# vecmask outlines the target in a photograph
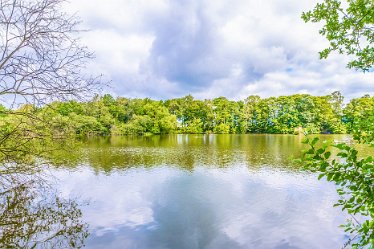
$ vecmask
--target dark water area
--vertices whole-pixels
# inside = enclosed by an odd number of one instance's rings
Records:
[[[75,199],[87,203],[81,206],[84,221],[88,224],[89,235],[85,242],[87,248],[154,248],[161,249],[174,248],[178,249],[211,248],[275,248],[279,249],[314,248],[340,248],[348,238],[338,226],[344,223],[348,217],[338,208],[333,207],[337,197],[334,185],[323,180],[318,181],[316,175],[305,172],[292,160],[300,156],[303,148],[301,136],[287,135],[169,135],[145,137],[112,137],[92,138],[85,142],[82,155],[77,166],[60,168],[53,170],[55,187],[62,197]],[[321,135],[321,139],[336,141],[351,141],[348,135]],[[365,153],[366,146],[359,149]]]

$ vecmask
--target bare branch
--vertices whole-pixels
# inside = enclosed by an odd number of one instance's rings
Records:
[[[78,26],[80,22],[76,16],[61,12],[61,6],[66,0],[0,0],[0,96],[13,96],[18,101],[31,103],[39,105],[55,100],[66,100],[74,98],[82,99],[95,90],[100,90],[100,76],[96,77],[89,76],[85,74],[87,62],[94,56],[86,47],[81,45],[78,37],[79,31]]]

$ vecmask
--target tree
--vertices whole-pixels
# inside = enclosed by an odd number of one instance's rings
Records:
[[[351,60],[348,64],[348,68],[353,68],[357,70],[367,71],[374,66],[374,49],[373,45],[374,39],[374,1],[370,0],[349,0],[345,1],[335,0],[325,0],[316,5],[314,9],[303,13],[302,17],[305,22],[324,22],[324,26],[320,29],[320,34],[326,37],[330,43],[329,47],[320,52],[320,58],[327,58],[332,51],[336,51],[340,54],[345,54],[350,56]]]
[[[80,44],[78,34],[79,19],[75,16],[60,11],[66,0],[0,0],[0,99],[7,108],[0,108],[0,212],[1,219],[0,230],[0,247],[28,247],[33,248],[38,246],[71,248],[82,247],[84,239],[87,235],[87,228],[81,221],[81,213],[74,201],[65,201],[58,198],[52,203],[43,203],[44,198],[38,198],[38,188],[25,184],[36,182],[42,184],[43,179],[37,176],[42,169],[40,164],[49,163],[56,144],[60,144],[56,150],[69,148],[71,139],[69,129],[61,126],[62,121],[68,123],[61,114],[45,111],[38,108],[55,100],[66,100],[84,98],[100,87],[100,77],[92,77],[85,74],[85,65],[94,55],[85,47]],[[34,178],[29,181],[15,181],[19,178]],[[17,223],[21,217],[25,223]],[[16,105],[22,104],[21,108],[16,109]]]
[[[307,138],[305,142],[311,147],[304,154],[304,158],[307,169],[313,172],[319,173],[319,180],[323,177],[339,186],[338,192],[340,199],[336,205],[341,207],[352,215],[352,220],[344,225],[345,231],[350,233],[354,236],[345,245],[352,244],[353,248],[374,248],[374,161],[372,156],[362,158],[354,147],[343,143],[333,145],[339,152],[333,155],[326,143],[321,146],[317,146],[318,138],[311,139]],[[348,0],[343,4],[337,0],[325,0],[317,5],[313,10],[303,13],[302,17],[306,22],[310,21],[315,22],[326,21],[320,33],[330,41],[330,47],[320,52],[320,58],[327,58],[332,50],[347,55],[353,58],[348,64],[349,68],[365,71],[369,71],[374,65],[374,0]],[[353,132],[355,141],[373,145],[374,139],[374,128],[373,124],[374,116],[374,106],[370,98],[366,98],[361,101],[352,101],[348,106],[351,110],[345,109],[347,127]],[[339,94],[333,94],[330,99],[331,104],[342,102]],[[363,221],[356,220],[355,215],[363,216]],[[370,104],[362,106],[359,102],[365,102]]]
[[[14,110],[15,105],[29,103],[37,106],[48,103],[53,100],[65,100],[85,97],[100,87],[99,77],[92,77],[84,74],[86,64],[94,55],[85,47],[80,44],[78,36],[79,31],[78,26],[80,22],[77,17],[60,11],[66,0],[1,0],[0,5],[0,97],[2,101],[7,100],[5,104],[11,108],[3,112],[14,117],[12,126],[5,122],[0,122],[0,144],[1,152],[10,155],[4,157],[9,161],[17,157],[17,149],[24,157],[27,153],[40,155],[40,151],[31,150],[37,148],[41,150],[46,148],[28,146],[38,140],[49,139],[53,132],[41,132],[44,136],[34,136],[42,131],[42,126],[38,126],[39,131],[33,130],[33,136],[29,136],[31,132],[23,132],[33,126],[26,127],[24,119],[18,117],[24,116],[30,120],[35,120],[39,124],[46,123],[45,128],[50,126],[49,116],[37,115],[37,111]],[[9,141],[15,138],[12,134],[17,134],[17,139],[22,141],[23,147],[7,147]]]
[[[77,36],[79,21],[77,17],[69,15],[60,11],[61,6],[66,0],[1,0],[0,5],[0,96],[12,97],[15,104],[21,101],[43,104],[53,99],[65,100],[71,98],[79,98],[88,94],[90,89],[97,88],[99,84],[98,78],[84,76],[85,63],[94,56],[87,48],[81,45]]]
[[[348,128],[350,132],[354,134],[356,140],[366,143],[374,145],[374,97],[366,96],[360,98],[352,99],[344,110],[344,116],[347,123]]]

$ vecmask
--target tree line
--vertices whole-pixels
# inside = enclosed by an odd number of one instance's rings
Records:
[[[27,120],[27,113],[49,121],[49,128],[53,127],[54,133],[66,134],[66,130],[81,136],[92,135],[135,135],[181,133],[193,134],[206,133],[256,133],[289,134],[304,132],[317,134],[322,133],[351,133],[356,123],[373,115],[370,111],[374,105],[374,98],[367,95],[360,98],[352,99],[348,104],[344,105],[344,98],[338,91],[331,94],[324,96],[313,96],[306,94],[298,94],[287,96],[264,98],[257,96],[249,96],[245,100],[235,101],[222,97],[211,99],[201,100],[195,99],[190,95],[180,98],[165,100],[153,100],[148,98],[140,99],[133,99],[121,97],[115,98],[108,94],[101,96],[96,96],[89,101],[79,102],[75,100],[65,101],[56,101],[41,107],[28,104],[22,106],[16,110],[8,110],[4,106],[0,107],[1,120],[0,129],[8,129],[13,124],[20,124],[12,121],[21,117],[9,114],[22,113],[22,118]]]

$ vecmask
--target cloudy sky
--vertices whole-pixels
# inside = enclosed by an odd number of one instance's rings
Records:
[[[263,97],[303,93],[318,95],[328,94],[339,89],[348,99],[366,94],[374,94],[374,73],[361,73],[346,68],[347,58],[336,54],[325,60],[319,60],[318,52],[328,45],[322,36],[318,35],[319,24],[305,24],[300,17],[302,12],[315,6],[316,0],[230,0],[99,0],[70,0],[66,8],[71,12],[77,12],[89,32],[82,34],[82,40],[97,56],[88,68],[96,73],[103,73],[106,79],[111,81],[111,88],[106,90],[116,96],[134,97],[149,97],[157,99],[180,97],[189,94],[201,99],[223,96],[233,99],[243,99],[249,95],[259,95]]]

